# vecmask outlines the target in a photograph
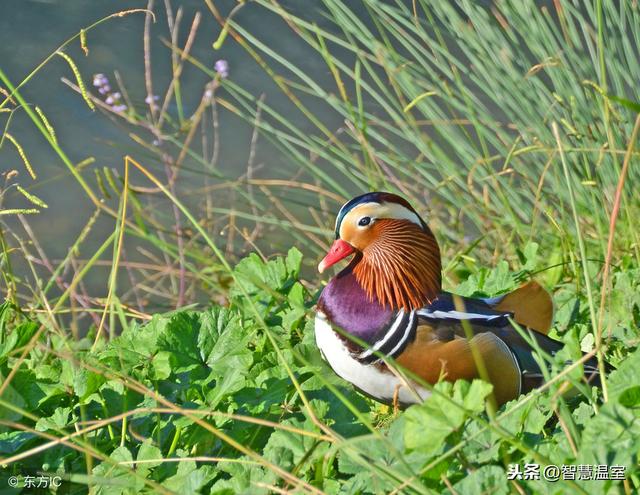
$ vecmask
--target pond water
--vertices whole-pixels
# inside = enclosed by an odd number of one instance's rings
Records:
[[[61,81],[62,77],[75,81],[70,66],[60,57],[54,57],[21,88],[21,94],[30,104],[39,106],[55,129],[60,146],[75,164],[92,157],[94,161],[83,170],[82,175],[99,194],[93,170],[108,167],[122,174],[124,155],[129,153],[162,177],[163,169],[157,158],[132,141],[128,134],[133,130],[123,120],[89,108],[80,95]],[[32,182],[14,148],[5,143],[0,152],[0,171],[15,170],[19,172],[17,183],[46,202],[50,208],[26,218],[47,257],[55,263],[64,257],[95,209],[81,187],[24,112],[18,110],[12,114],[9,131],[22,145],[38,177]],[[82,0],[25,0],[4,9],[0,21],[0,66],[13,84],[18,84],[63,42],[81,29],[114,12],[147,6],[146,2],[118,1],[87,2]],[[104,73],[115,86],[114,71],[118,71],[131,101],[144,112],[145,89],[143,35],[145,16],[142,12],[108,20],[88,32],[86,38],[89,55],[85,56],[77,39],[64,50],[75,61],[90,92],[97,94],[91,84],[93,74]],[[180,7],[182,18],[178,45],[184,46],[192,20],[200,11],[201,20],[191,55],[210,69],[219,58],[228,61],[231,80],[253,95],[262,95],[275,107],[285,108],[290,102],[241,46],[228,37],[220,50],[214,51],[212,45],[220,33],[220,25],[201,0],[169,1],[174,17]],[[320,83],[331,79],[323,60],[302,43],[292,43],[293,36],[282,21],[263,9],[248,4],[234,17],[246,29],[309,73]],[[215,171],[225,178],[235,178],[245,173],[250,159],[252,125],[219,107],[219,155]],[[163,96],[171,80],[170,50],[163,41],[170,38],[165,1],[155,1],[156,20],[151,29],[151,62],[154,91]],[[260,137],[252,160],[255,177],[291,178],[298,168],[266,140]],[[181,81],[184,116],[188,119],[198,106],[209,76],[187,63]],[[202,185],[205,179],[215,181],[205,166],[187,157],[181,172],[179,187],[183,192]],[[87,259],[114,228],[115,219],[102,215],[86,241],[80,257]],[[95,271],[87,280],[89,293],[104,296],[109,250],[103,272]],[[306,2],[281,2],[285,7],[304,12],[325,28],[327,21]],[[340,126],[340,121],[319,102],[309,101],[310,108],[332,127]],[[3,197],[3,208],[16,208],[29,206],[14,188]],[[275,191],[286,207],[296,206],[296,201],[309,202],[309,196],[296,200],[295,192]],[[24,240],[28,240],[24,227],[17,219],[5,217],[9,230]],[[13,268],[27,281],[31,276],[28,266],[16,257]],[[222,15],[226,17],[237,1],[215,1]],[[281,238],[269,247],[284,250],[287,243]],[[149,187],[140,176],[134,176],[137,185]],[[168,109],[175,119],[177,108],[173,103]],[[134,249],[129,249],[130,258],[135,259]],[[189,204],[192,199],[188,194],[183,199]],[[200,146],[198,137],[192,148]],[[117,209],[117,201],[110,201]]]

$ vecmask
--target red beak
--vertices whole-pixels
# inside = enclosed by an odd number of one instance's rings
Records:
[[[355,250],[351,245],[341,239],[337,239],[333,244],[330,249],[328,253],[324,258],[318,265],[318,271],[321,273],[327,268],[333,265],[353,253]]]

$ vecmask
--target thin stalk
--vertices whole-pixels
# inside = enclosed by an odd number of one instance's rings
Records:
[[[560,156],[569,195],[581,260],[581,265],[586,288],[592,329],[596,342],[597,358],[599,371],[602,378],[602,389],[604,401],[608,401],[608,396],[606,384],[606,378],[604,358],[598,328],[598,323],[591,280],[589,273],[587,255],[577,208],[575,200],[572,182],[573,181],[566,162],[561,140],[559,135],[557,123],[553,122],[552,128],[558,148],[558,152]]]

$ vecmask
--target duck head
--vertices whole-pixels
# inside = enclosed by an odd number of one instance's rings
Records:
[[[382,305],[395,309],[411,310],[421,308],[433,301],[441,291],[441,262],[438,244],[430,229],[409,203],[400,196],[385,192],[370,192],[354,198],[342,206],[337,216],[335,230],[336,239],[325,257],[317,267],[320,272],[353,254],[353,259],[345,271],[352,272],[371,300],[377,299]]]

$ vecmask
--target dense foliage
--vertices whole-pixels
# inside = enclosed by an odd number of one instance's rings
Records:
[[[269,493],[270,487],[331,493],[429,493],[449,490],[453,493],[510,493],[514,488],[506,475],[509,464],[574,465],[624,465],[631,486],[637,486],[638,443],[640,439],[640,352],[631,353],[608,378],[608,401],[603,405],[597,389],[587,390],[587,397],[566,399],[558,393],[563,382],[580,376],[580,368],[553,382],[547,390],[522,397],[499,410],[496,416],[485,414],[485,401],[492,387],[481,381],[437,384],[430,399],[399,414],[362,397],[327,368],[315,346],[309,309],[314,300],[297,280],[302,256],[293,248],[286,257],[263,262],[254,254],[236,266],[229,307],[214,306],[204,312],[181,311],[155,316],[148,323],[131,325],[122,335],[92,351],[90,338],[74,342],[56,335],[27,353],[20,365],[22,351],[40,327],[6,302],[2,307],[2,375],[14,375],[4,394],[0,454],[17,460],[2,475],[44,472],[63,475],[70,494],[85,490],[87,468],[99,493],[142,493],[150,491],[182,493]],[[559,306],[557,327],[568,346],[555,363],[559,371],[567,358],[579,356],[584,300],[574,297]],[[518,481],[521,487],[540,493],[617,493],[622,481]],[[484,273],[482,293],[497,293],[514,275],[499,269]],[[635,311],[640,308],[637,283],[630,274],[619,274],[615,285],[626,293]],[[637,331],[629,331],[629,321],[621,318],[619,338],[628,346],[638,340]]]

